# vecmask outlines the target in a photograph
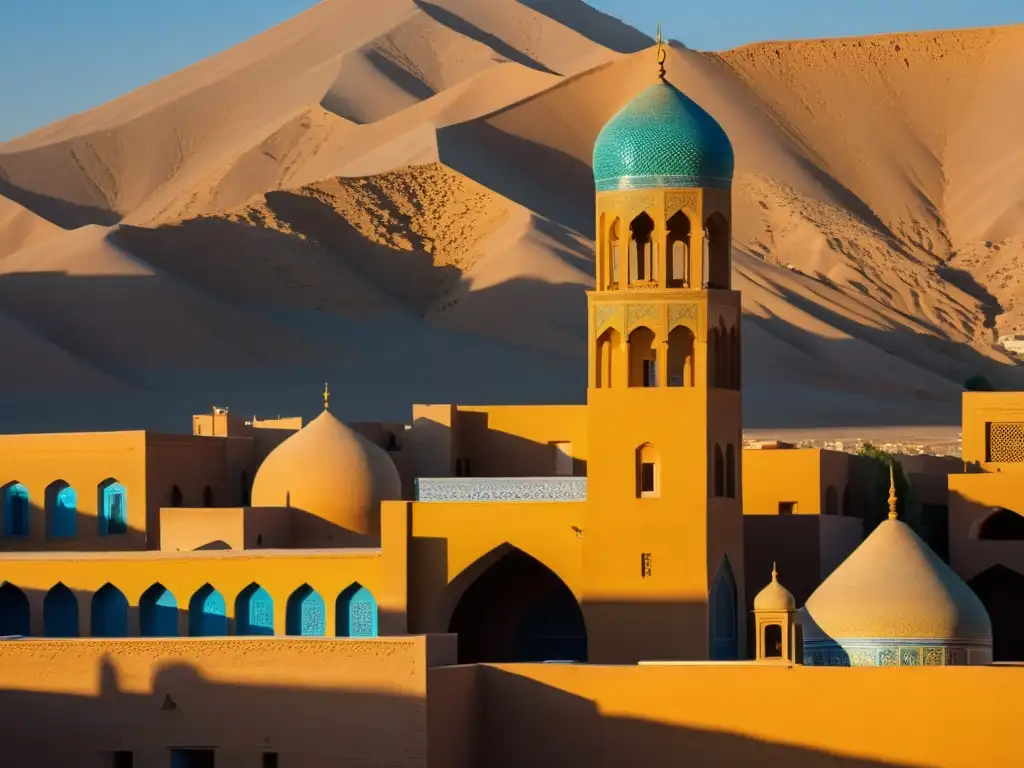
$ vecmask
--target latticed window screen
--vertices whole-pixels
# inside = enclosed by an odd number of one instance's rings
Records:
[[[363,600],[360,600],[351,602],[350,611],[350,636],[355,637],[370,637],[374,636],[373,618],[374,607],[370,602]]]
[[[987,462],[1020,463],[1024,462],[1024,422],[989,422],[988,426],[987,447]]]

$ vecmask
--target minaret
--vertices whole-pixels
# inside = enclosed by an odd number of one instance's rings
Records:
[[[659,29],[654,83],[623,107],[601,130],[593,149],[596,196],[596,285],[588,294],[588,522],[584,561],[588,594],[584,599],[592,661],[631,661],[656,658],[691,659],[741,657],[743,568],[740,487],[741,412],[740,395],[740,296],[731,289],[731,185],[734,162],[730,141],[715,119],[667,81],[665,49]],[[623,603],[636,604],[636,618],[624,619],[627,612],[612,607]]]

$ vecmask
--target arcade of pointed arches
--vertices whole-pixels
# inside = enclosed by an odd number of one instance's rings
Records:
[[[731,284],[730,242],[731,234],[728,220],[720,211],[714,211],[706,217],[702,228],[694,228],[691,221],[692,213],[678,209],[667,219],[663,232],[646,211],[641,211],[626,225],[621,217],[615,216],[608,221],[602,213],[600,224],[604,237],[599,239],[600,257],[598,267],[598,286],[600,290],[615,290],[632,286],[645,287],[729,289]]]

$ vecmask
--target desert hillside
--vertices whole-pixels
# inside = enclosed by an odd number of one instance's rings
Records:
[[[312,412],[327,377],[343,417],[403,419],[411,402],[582,402],[585,383],[585,288],[591,283],[593,202],[590,151],[600,126],[655,76],[650,38],[576,0],[376,0],[329,0],[227,52],[89,111],[0,145],[0,349],[16,364],[0,383],[0,414],[5,430],[137,426],[180,429],[189,413],[215,402],[258,413]],[[1024,27],[751,45],[718,54],[672,46],[668,78],[721,121],[736,148],[734,282],[744,301],[745,422],[753,429],[920,429],[920,425],[956,430],[962,382],[977,373],[1010,388],[1024,385],[1016,364],[994,346],[995,337],[1024,325],[1017,261],[1024,256],[1024,101]]]

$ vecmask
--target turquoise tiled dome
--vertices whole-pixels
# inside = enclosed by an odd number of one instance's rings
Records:
[[[712,116],[675,87],[660,81],[642,92],[614,116],[599,133],[594,147],[593,167],[597,192],[627,189],[706,187],[730,187],[733,175],[734,157],[731,144],[725,132]]]

